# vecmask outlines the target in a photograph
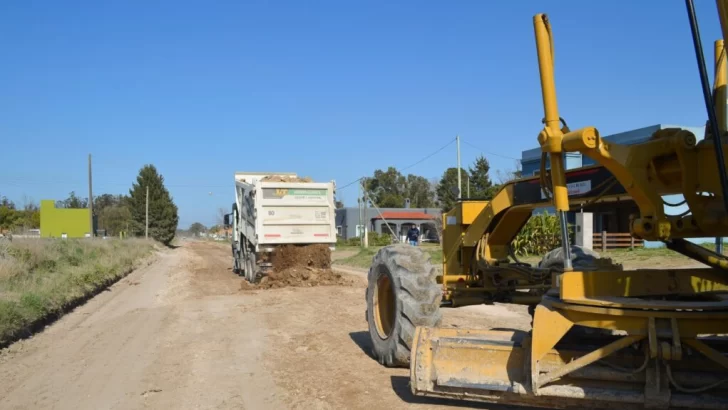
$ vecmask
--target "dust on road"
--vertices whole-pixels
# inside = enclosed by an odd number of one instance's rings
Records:
[[[366,283],[364,275],[350,275],[348,285],[240,291],[241,279],[232,273],[229,248],[205,242],[190,242],[177,249],[162,251],[157,262],[127,277],[31,339],[14,344],[0,355],[0,406],[4,409],[135,409],[148,408],[283,409],[448,408],[468,406],[473,404],[414,398],[408,389],[408,369],[385,369],[370,357],[369,337],[366,331],[364,294]],[[525,310],[516,306],[497,305],[446,310],[445,326],[528,328],[530,322]],[[506,408],[490,405],[479,408]]]

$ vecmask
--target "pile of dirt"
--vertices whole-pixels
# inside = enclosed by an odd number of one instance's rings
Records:
[[[274,175],[269,176],[265,176],[260,180],[267,182],[313,182],[313,180],[309,177],[283,176]]]
[[[328,245],[311,245],[305,246],[285,245],[277,248],[273,253],[271,260],[273,266],[272,271],[262,278],[258,284],[251,284],[245,280],[241,284],[241,290],[266,289],[288,287],[304,287],[338,285],[352,285],[353,281],[336,272],[331,269],[331,253]]]
[[[302,246],[290,245],[284,245],[276,248],[272,255],[272,262],[274,271],[282,271],[296,267],[307,267],[317,269],[329,269],[331,266],[331,252],[329,246],[324,244]]]
[[[255,285],[246,284],[252,288],[261,289],[270,289],[288,287],[312,287],[316,286],[351,285],[353,281],[330,269],[319,269],[295,267],[280,271],[274,271],[263,277],[259,283]],[[241,289],[245,287],[245,285],[241,285]]]

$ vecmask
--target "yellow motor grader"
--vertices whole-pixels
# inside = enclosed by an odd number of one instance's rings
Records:
[[[439,274],[424,252],[413,246],[395,245],[383,248],[374,257],[368,278],[366,314],[375,357],[385,366],[409,366],[411,391],[416,395],[544,407],[728,409],[728,258],[686,239],[728,236],[728,177],[725,164],[728,129],[726,122],[726,63],[722,39],[716,42],[715,82],[711,91],[692,0],[685,0],[708,117],[705,138],[698,142],[695,135],[685,129],[662,129],[640,144],[620,145],[602,139],[597,129],[590,126],[571,131],[559,114],[554,81],[552,29],[546,14],[533,17],[545,117],[538,139],[543,151],[539,177],[516,180],[504,186],[491,201],[461,200],[455,208],[443,215],[443,270]],[[631,199],[639,211],[629,219],[632,236],[648,241],[661,241],[669,248],[704,264],[703,268],[625,270],[589,250],[572,245],[565,213],[586,203]],[[528,304],[532,317],[532,331],[486,330],[440,327],[442,308],[497,302]],[[548,253],[536,267],[517,261],[510,244],[536,208],[554,206],[560,219],[562,246]],[[599,164],[566,172],[564,168],[564,153],[581,152]],[[664,196],[682,194],[689,211],[674,215],[666,214]],[[728,0],[716,1],[724,40],[728,35]],[[568,195],[567,185],[587,181],[590,191]],[[547,158],[552,166],[548,173],[545,166]]]

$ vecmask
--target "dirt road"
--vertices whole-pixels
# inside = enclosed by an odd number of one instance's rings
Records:
[[[231,272],[227,247],[201,242],[188,242],[179,248],[162,252],[157,262],[132,274],[31,339],[18,342],[0,354],[0,409],[191,409],[285,409],[452,408],[464,404],[415,398],[409,393],[407,369],[384,369],[369,356],[369,338],[366,331],[364,293],[366,280],[363,276],[354,276],[352,286],[277,289],[240,291],[240,279]],[[520,307],[493,306],[447,310],[444,325],[528,328],[530,319]],[[483,315],[484,309],[489,311],[488,320]],[[481,406],[492,410],[499,406]]]

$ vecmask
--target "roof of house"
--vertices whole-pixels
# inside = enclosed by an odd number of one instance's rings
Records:
[[[423,212],[417,211],[386,211],[372,219],[402,220],[426,220],[435,219],[435,216]]]

